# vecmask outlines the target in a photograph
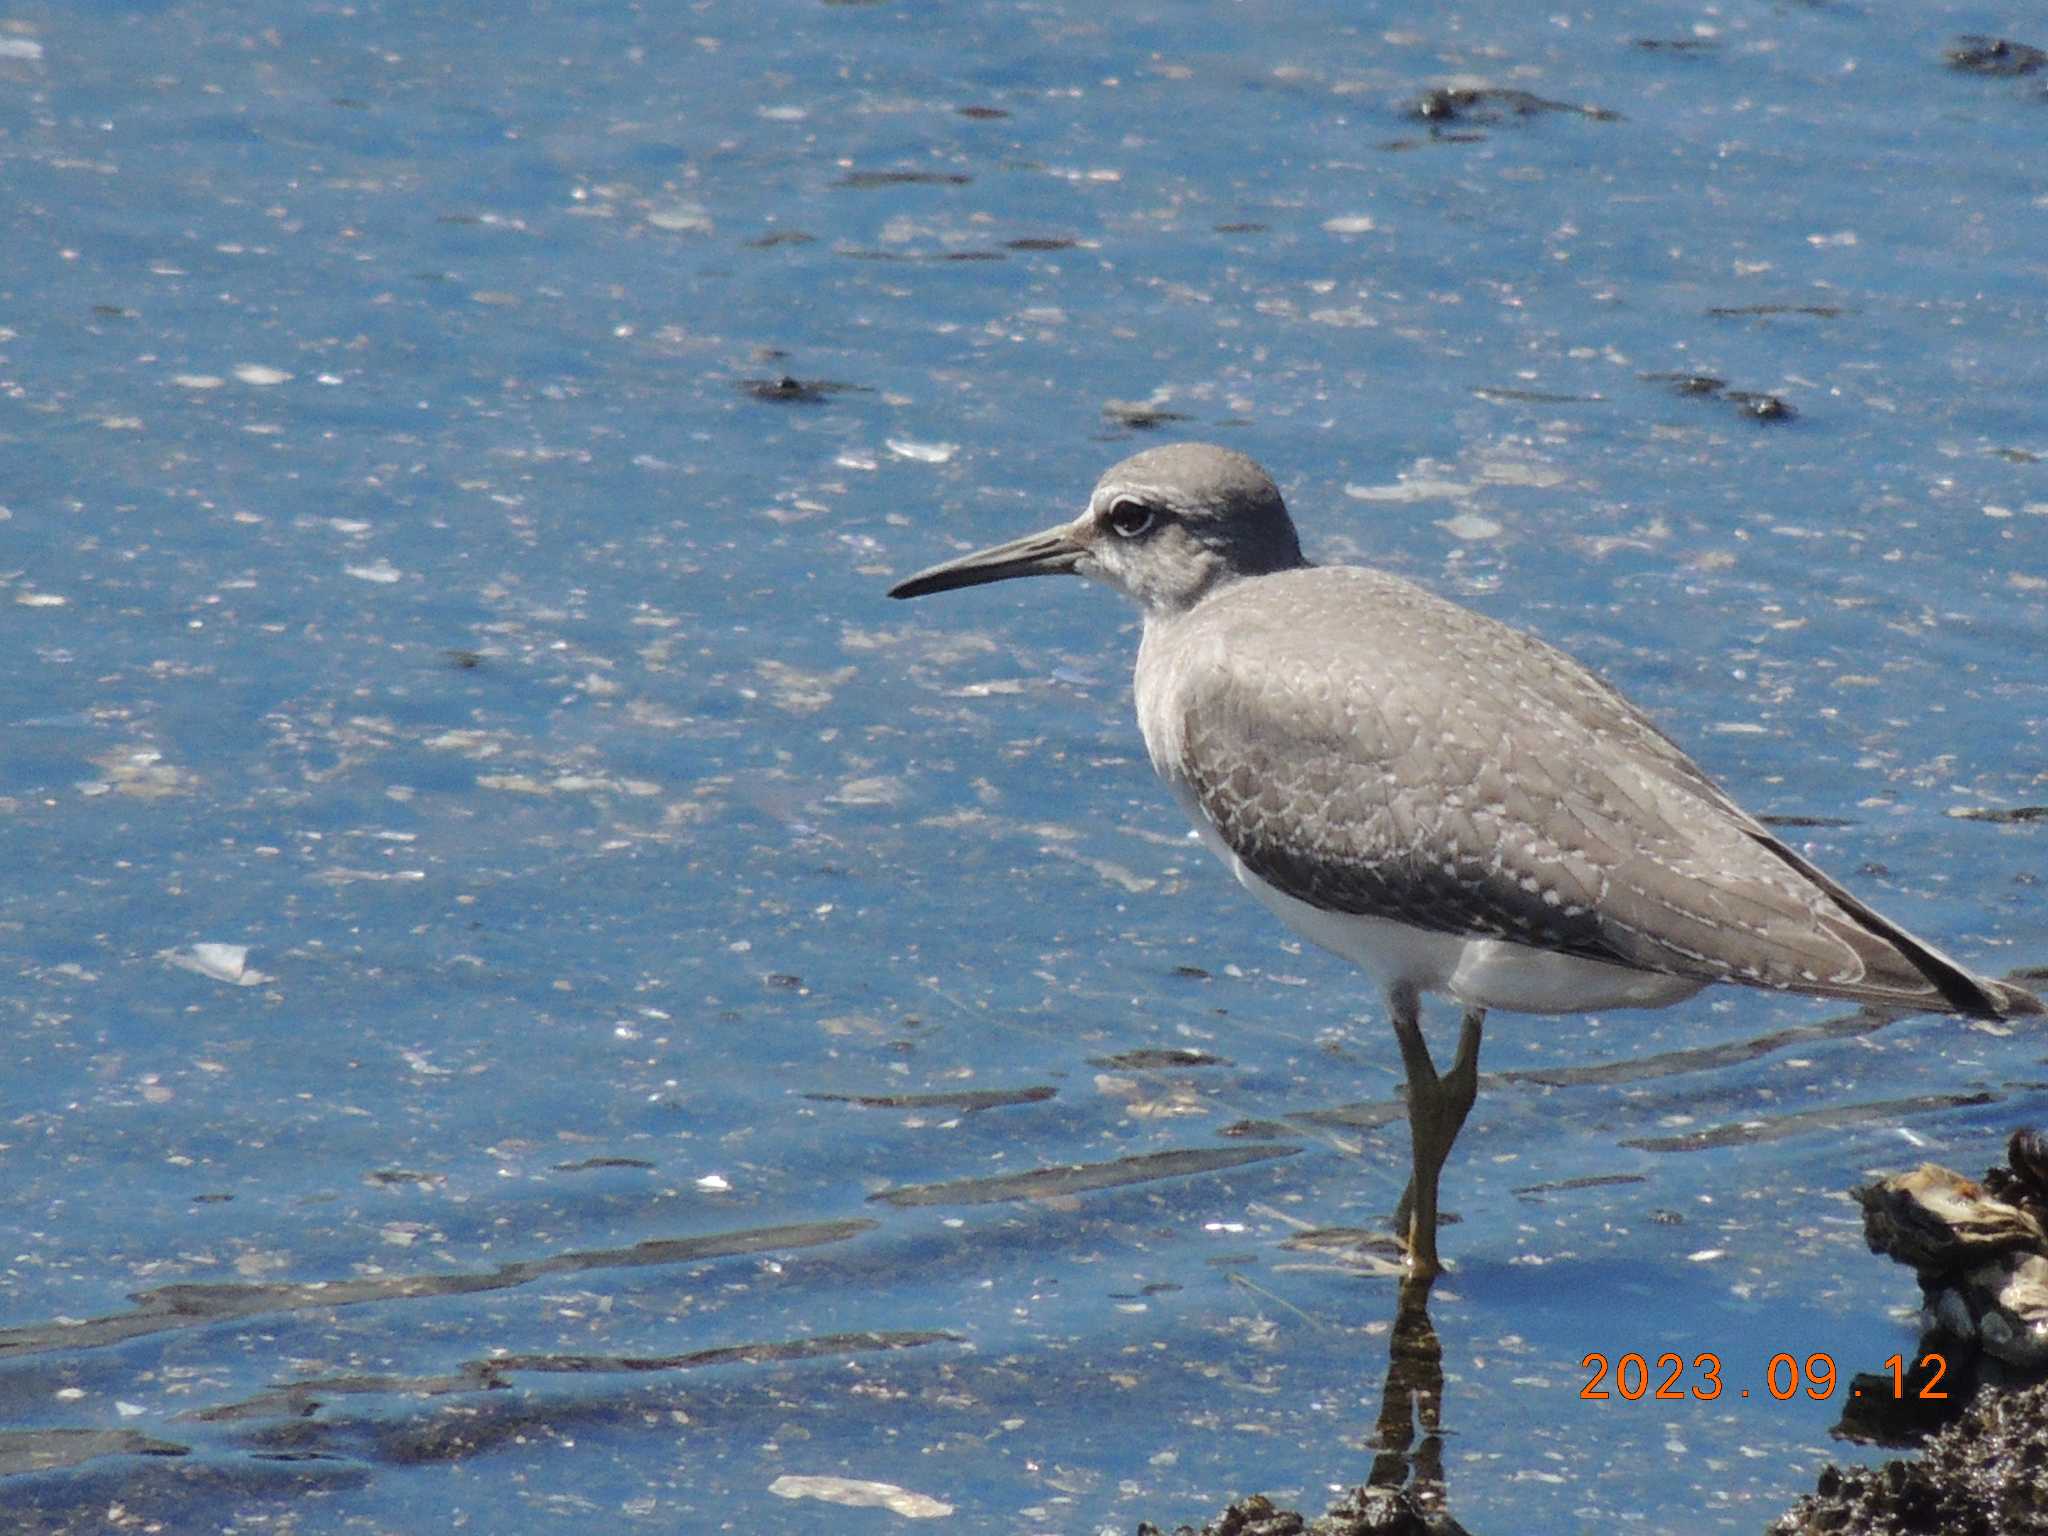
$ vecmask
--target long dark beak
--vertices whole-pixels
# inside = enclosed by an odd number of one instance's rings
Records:
[[[892,598],[907,599],[938,592],[1021,577],[1072,573],[1083,552],[1069,525],[1063,525],[951,560],[920,572],[893,586],[888,593]]]

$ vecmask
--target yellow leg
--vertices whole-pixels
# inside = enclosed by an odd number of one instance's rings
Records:
[[[1478,1087],[1478,1061],[1485,1010],[1476,1008],[1465,1011],[1455,1060],[1448,1074],[1438,1076],[1421,1029],[1419,997],[1412,988],[1400,987],[1389,995],[1389,1006],[1407,1077],[1407,1105],[1411,1134],[1412,1174],[1395,1214],[1395,1230],[1406,1239],[1410,1274],[1427,1279],[1442,1270],[1437,1254],[1438,1190],[1441,1170],[1473,1104]]]

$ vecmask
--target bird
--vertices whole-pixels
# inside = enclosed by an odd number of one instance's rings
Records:
[[[1383,995],[1404,1068],[1413,1171],[1394,1217],[1412,1279],[1441,1272],[1437,1233],[1440,1174],[1475,1099],[1484,1022],[1490,1011],[1544,1014],[1669,1006],[1719,983],[1986,1019],[2041,1014],[2042,1002],[2021,987],[1977,975],[1867,905],[1741,808],[1660,726],[1587,666],[1539,639],[1379,568],[1310,563],[1274,479],[1247,455],[1194,441],[1149,448],[1110,467],[1073,521],[926,568],[889,588],[899,600],[1015,578],[1075,574],[1135,600],[1144,617],[1133,682],[1137,720],[1153,768],[1230,874],[1297,934],[1365,969]],[[1439,1074],[1421,1029],[1421,998],[1434,993],[1463,1009],[1453,1064]]]

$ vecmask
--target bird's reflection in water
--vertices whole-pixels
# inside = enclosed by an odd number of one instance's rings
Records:
[[[1372,1442],[1376,1452],[1366,1482],[1353,1486],[1318,1519],[1282,1506],[1260,1493],[1235,1501],[1216,1522],[1202,1526],[1202,1536],[1452,1536],[1470,1535],[1448,1512],[1442,1424],[1444,1381],[1441,1343],[1426,1308],[1433,1279],[1411,1275],[1400,1282],[1380,1409]],[[1137,1536],[1165,1536],[1160,1527],[1141,1522]],[[1197,1536],[1193,1526],[1180,1525],[1174,1536]]]
[[[1351,1496],[1364,1520],[1356,1529],[1412,1536],[1465,1536],[1464,1528],[1449,1516],[1442,1425],[1444,1382],[1442,1345],[1427,1308],[1433,1278],[1412,1276],[1400,1282],[1378,1422],[1378,1450],[1365,1485]]]

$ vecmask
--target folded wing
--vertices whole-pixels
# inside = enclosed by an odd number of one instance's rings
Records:
[[[1140,701],[1149,746],[1238,856],[1259,876],[1296,898],[1338,911],[1388,918],[1437,932],[1496,938],[1661,973],[1992,1017],[2040,1008],[2022,991],[1973,976],[1848,893],[1749,817],[1641,713],[1595,675],[1562,653],[1387,574],[1355,568],[1318,568],[1262,579],[1256,604],[1221,593],[1186,618],[1172,665]],[[1357,644],[1327,642],[1364,603],[1373,616]],[[1407,659],[1399,675],[1386,671],[1376,636],[1405,631],[1390,652]],[[1276,582],[1291,601],[1273,602]]]

